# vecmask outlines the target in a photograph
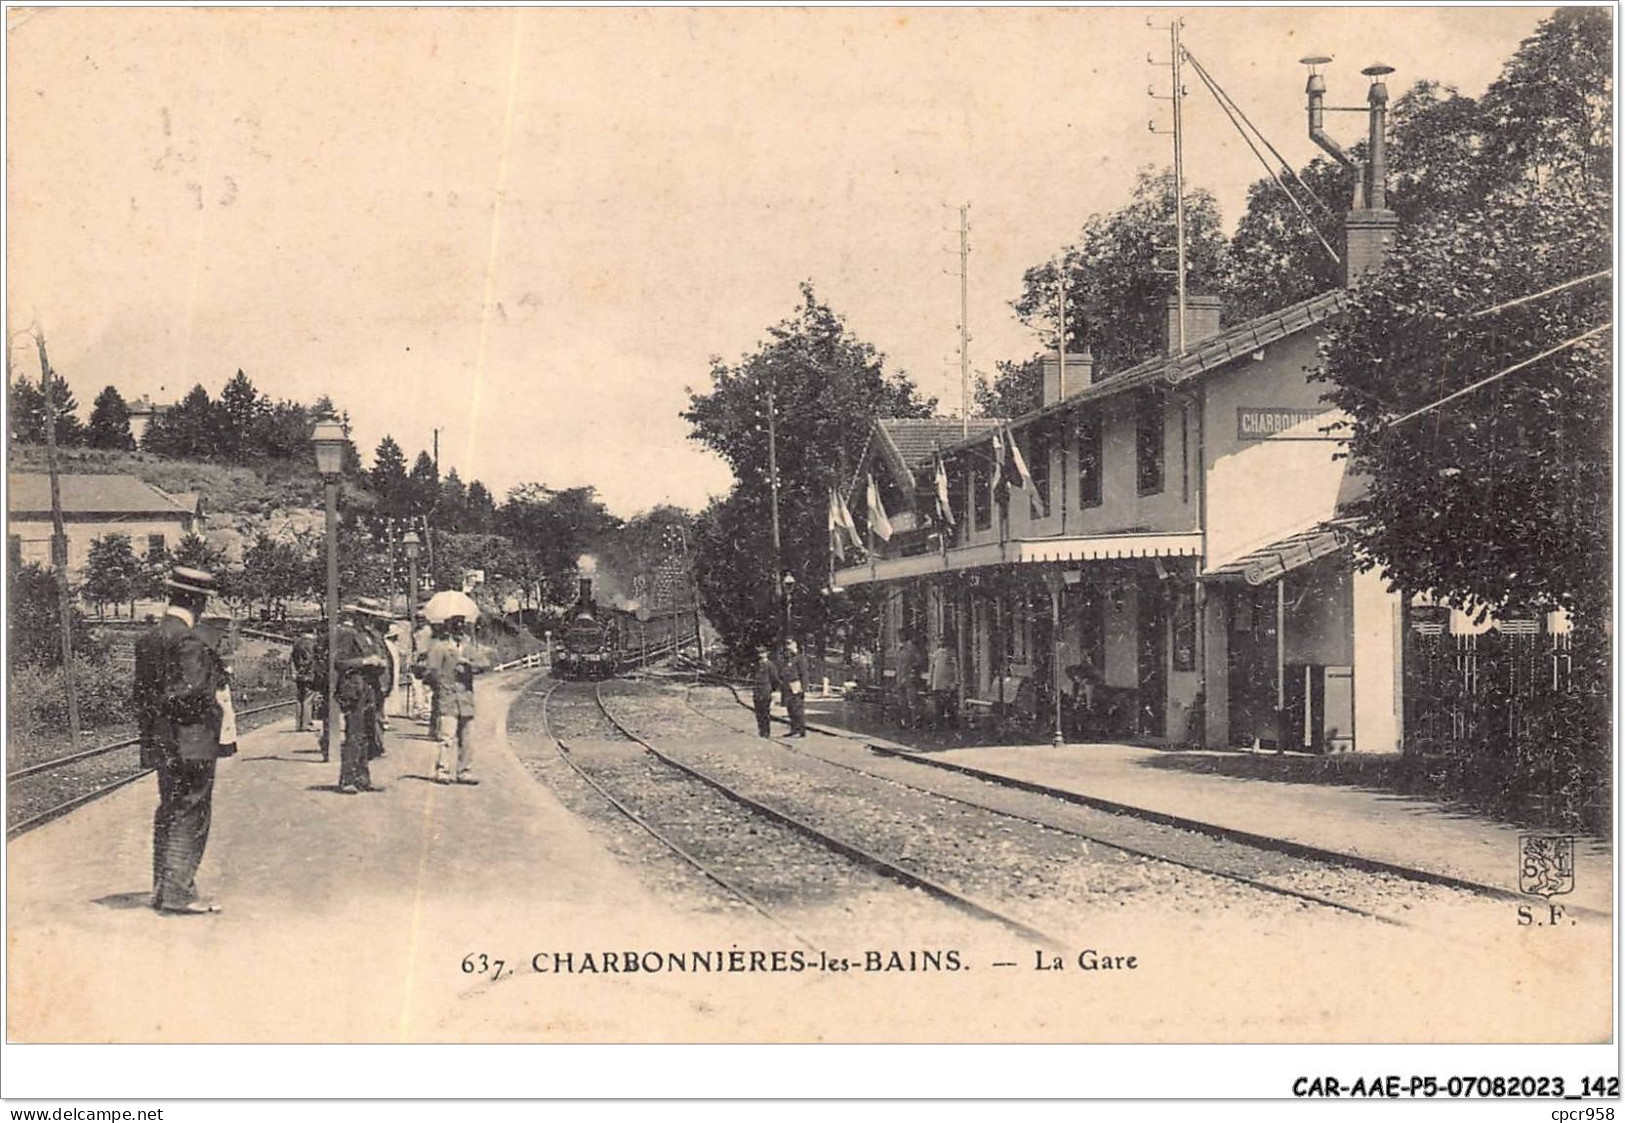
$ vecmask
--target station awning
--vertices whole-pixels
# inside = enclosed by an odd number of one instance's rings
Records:
[[[962,572],[991,566],[1057,563],[1076,563],[1142,558],[1201,557],[1204,539],[1200,532],[1119,534],[1037,539],[1019,539],[962,547],[943,552],[877,560],[871,565],[851,566],[836,571],[835,584],[841,587],[918,577],[936,573]]]
[[[1342,549],[1346,542],[1337,530],[1324,524],[1318,525],[1277,540],[1269,545],[1249,552],[1231,561],[1204,572],[1202,578],[1213,580],[1240,579],[1251,585],[1261,585],[1277,579],[1286,573]]]

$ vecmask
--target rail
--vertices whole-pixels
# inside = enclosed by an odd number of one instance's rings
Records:
[[[83,760],[89,759],[121,749],[139,746],[140,737],[132,737],[65,756],[52,759],[28,766],[6,774],[6,783],[10,783]],[[295,704],[295,699],[287,699],[236,712],[239,718],[249,717],[275,709]]]
[[[151,774],[155,769],[142,767],[109,782],[81,793],[8,827],[6,833],[8,839],[13,838]],[[39,763],[7,775],[7,784],[52,770],[72,763],[126,748],[139,746],[139,737],[126,739],[92,749]],[[295,704],[295,699],[286,699],[237,712],[238,718],[246,718]]]

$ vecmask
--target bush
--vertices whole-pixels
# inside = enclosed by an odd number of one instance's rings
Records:
[[[11,569],[9,585],[9,643],[12,670],[32,666],[58,667],[61,663],[61,641],[60,604],[56,580],[51,572],[36,564],[31,563]],[[95,654],[96,647],[83,614],[75,608],[70,611],[74,651],[75,655],[88,657]]]
[[[27,666],[12,670],[8,683],[11,733],[31,735],[63,733],[68,729],[68,707],[63,673],[60,667]],[[133,720],[131,700],[133,684],[125,674],[111,673],[106,662],[74,659],[74,676],[81,727],[87,729],[125,724]]]

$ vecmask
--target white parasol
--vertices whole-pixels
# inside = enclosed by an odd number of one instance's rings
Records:
[[[442,623],[454,617],[464,617],[470,624],[480,616],[480,610],[475,601],[464,593],[454,590],[444,590],[436,593],[425,602],[421,611],[425,619],[432,623]]]

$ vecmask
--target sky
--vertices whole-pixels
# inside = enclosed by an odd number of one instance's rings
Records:
[[[622,516],[666,501],[696,508],[731,484],[727,467],[692,440],[679,414],[717,356],[736,362],[796,307],[803,280],[949,414],[959,410],[959,205],[970,204],[969,319],[973,368],[1028,356],[1043,344],[1009,312],[1025,270],[1074,240],[1088,216],[1126,203],[1138,167],[1171,163],[1167,100],[1168,20],[1182,15],[1184,43],[1294,166],[1317,153],[1304,134],[1302,55],[1329,54],[1329,104],[1364,105],[1364,65],[1387,62],[1393,95],[1425,76],[1479,95],[1549,8],[493,9],[7,9],[7,335],[38,325],[86,415],[101,387],[173,401],[200,381],[213,395],[239,367],[268,395],[308,402],[324,392],[349,412],[364,460],[387,433],[413,457],[440,431],[441,464],[502,494],[521,482],[593,487]],[[1186,179],[1217,194],[1227,224],[1239,217],[1247,185],[1264,174],[1194,75],[1186,76]],[[1358,139],[1362,118],[1334,114],[1330,126],[1345,143]]]

